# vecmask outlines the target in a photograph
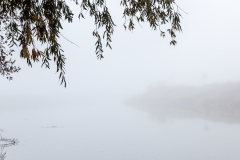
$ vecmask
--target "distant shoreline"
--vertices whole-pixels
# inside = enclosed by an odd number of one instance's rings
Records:
[[[141,95],[131,98],[126,101],[126,104],[130,105],[134,107],[142,110],[156,117],[163,118],[168,118],[172,117],[181,118],[199,118],[217,122],[236,123],[240,123],[240,82],[233,82],[231,83],[215,84],[198,87],[184,86],[174,86],[160,85],[151,88],[146,92]]]

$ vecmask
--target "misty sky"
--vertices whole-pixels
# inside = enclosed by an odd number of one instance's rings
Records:
[[[32,68],[28,67],[26,61],[19,58],[19,48],[15,53],[14,57],[22,69],[19,73],[13,75],[14,80],[9,82],[5,77],[0,79],[1,94],[9,95],[50,94],[65,94],[72,95],[102,97],[107,98],[112,97],[125,98],[145,91],[150,86],[157,83],[195,85],[202,85],[212,83],[238,81],[240,80],[240,50],[239,46],[240,24],[239,19],[240,15],[239,8],[240,2],[236,0],[222,1],[209,1],[205,0],[199,1],[185,0],[187,1],[175,1],[188,14],[182,13],[182,23],[183,33],[177,34],[177,46],[169,46],[170,39],[168,35],[163,39],[160,35],[159,31],[152,31],[147,24],[141,24],[142,27],[136,24],[136,28],[133,32],[129,31],[125,31],[123,26],[124,20],[122,16],[123,9],[120,5],[120,1],[107,1],[110,12],[116,25],[114,34],[112,37],[112,50],[105,48],[103,54],[105,58],[101,61],[96,58],[94,45],[96,40],[91,34],[95,27],[93,18],[89,18],[79,21],[77,18],[79,8],[75,6],[73,2],[69,2],[73,9],[76,17],[74,23],[70,24],[64,23],[63,35],[80,46],[80,48],[61,38],[60,42],[67,58],[66,65],[66,72],[67,88],[59,85],[58,74],[55,74],[56,70],[55,64],[51,64],[51,70],[40,68],[41,64],[34,64]],[[205,80],[202,75],[207,75]]]
[[[77,17],[80,9],[72,1],[67,1],[76,16],[72,24],[63,23],[62,35],[78,45],[78,47],[61,37],[60,42],[66,57],[66,72],[67,88],[60,84],[54,63],[51,63],[51,69],[41,68],[41,62],[31,68],[27,66],[26,60],[20,59],[20,49],[16,49],[13,57],[22,69],[19,73],[13,74],[13,80],[9,81],[4,77],[0,77],[0,127],[4,132],[0,131],[4,138],[16,138],[20,141],[19,145],[5,148],[3,152],[7,152],[7,159],[52,159],[79,159],[130,160],[134,159],[143,160],[149,159],[154,160],[164,159],[171,160],[201,159],[208,160],[239,160],[240,137],[239,116],[240,94],[239,90],[240,78],[240,50],[239,46],[240,24],[239,0],[217,1],[203,0],[199,1],[187,0],[175,2],[188,14],[183,13],[181,21],[183,32],[177,34],[177,46],[170,46],[170,39],[168,35],[164,38],[160,37],[160,32],[151,30],[148,24],[135,25],[136,29],[132,32],[124,29],[123,25],[124,21],[122,17],[123,9],[120,5],[120,0],[106,0],[109,10],[116,25],[114,34],[112,38],[112,50],[105,48],[103,54],[105,58],[100,61],[95,54],[95,46],[96,38],[92,36],[92,32],[95,28],[93,18],[88,17],[79,21]],[[215,83],[236,82],[219,85]],[[205,85],[205,87],[194,87]]]

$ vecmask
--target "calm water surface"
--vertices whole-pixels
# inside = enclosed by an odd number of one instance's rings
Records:
[[[109,103],[104,105],[79,105],[63,107],[47,106],[30,109],[13,109],[5,110],[0,113],[0,128],[4,130],[1,134],[6,138],[16,138],[20,141],[18,145],[4,148],[6,155],[5,160],[67,160],[143,160],[214,160],[240,160],[240,125],[236,124],[212,122],[201,119],[180,119],[172,118],[161,122],[159,118],[153,117],[146,112],[137,109],[120,103]]]

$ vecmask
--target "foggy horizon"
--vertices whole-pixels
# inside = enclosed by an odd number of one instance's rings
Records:
[[[125,31],[123,26],[124,20],[122,16],[123,8],[114,1],[107,1],[107,5],[116,25],[112,39],[112,50],[104,47],[103,60],[98,60],[95,53],[95,46],[96,38],[91,35],[94,28],[94,19],[86,15],[86,19],[78,20],[79,8],[75,6],[73,1],[67,1],[75,15],[73,23],[62,22],[63,28],[60,32],[64,37],[77,44],[79,48],[60,36],[59,41],[66,57],[66,74],[67,88],[60,84],[59,76],[54,63],[50,63],[50,69],[41,68],[41,62],[34,63],[32,68],[27,65],[26,61],[19,56],[20,49],[16,47],[11,59],[16,59],[16,65],[21,67],[20,73],[12,74],[14,80],[8,81],[5,76],[0,78],[0,98],[0,134],[5,138],[20,140],[18,145],[2,148],[0,156],[6,154],[5,160],[21,159],[48,160],[75,160],[79,159],[90,160],[190,160],[240,160],[240,132],[240,49],[238,44],[240,35],[239,8],[240,2],[236,0],[226,1],[189,1],[175,1],[186,13],[182,12],[181,24],[183,32],[177,33],[176,46],[169,45],[171,38],[167,35],[162,39],[159,30],[155,31],[151,30],[148,24],[136,22],[134,31]],[[40,49],[44,50],[44,46],[37,44]],[[103,41],[103,46],[107,45]]]

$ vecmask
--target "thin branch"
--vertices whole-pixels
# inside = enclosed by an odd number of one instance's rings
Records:
[[[174,2],[177,7],[178,8],[184,12],[185,14],[189,14],[186,12]]]
[[[73,44],[80,48],[80,46],[79,46],[75,43],[71,41],[64,36],[60,33],[61,36],[68,41]]]

